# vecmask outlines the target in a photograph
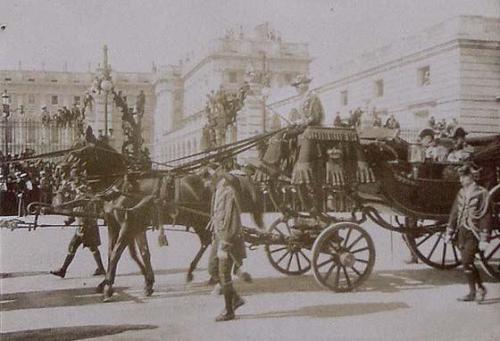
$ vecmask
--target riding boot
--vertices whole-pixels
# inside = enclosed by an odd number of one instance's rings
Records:
[[[457,298],[458,301],[467,302],[474,301],[476,297],[476,289],[475,285],[476,281],[475,275],[473,271],[467,270],[465,273],[469,288],[469,293],[462,297]]]
[[[226,321],[233,320],[235,317],[233,305],[234,291],[232,285],[225,285],[223,289],[225,304],[225,310],[220,314],[216,317],[216,322]]]
[[[94,250],[96,251],[92,251],[93,256],[95,261],[97,265],[97,268],[93,274],[93,276],[97,276],[104,275],[106,272],[104,266],[102,262],[100,253],[98,249]]]
[[[52,274],[59,277],[64,278],[66,273],[67,269],[71,263],[74,258],[75,254],[67,254],[67,255],[64,262],[62,267],[60,269],[51,271],[49,272]]]
[[[477,284],[478,289],[477,290],[478,293],[477,298],[477,302],[481,302],[484,301],[485,298],[487,293],[487,290],[484,285],[479,272],[475,266],[474,265],[474,269],[473,273],[475,278],[475,281]]]
[[[245,304],[246,302],[234,289],[233,291],[233,309],[234,311]]]

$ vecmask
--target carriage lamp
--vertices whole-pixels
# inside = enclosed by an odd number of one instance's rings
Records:
[[[101,87],[104,91],[108,92],[112,89],[113,85],[111,81],[106,79],[103,79],[101,83]]]

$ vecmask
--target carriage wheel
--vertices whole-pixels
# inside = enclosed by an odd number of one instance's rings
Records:
[[[492,231],[491,238],[488,248],[483,252],[480,253],[480,257],[482,266],[485,271],[491,276],[500,281],[500,229],[496,229]]]
[[[424,232],[420,234],[412,233],[407,233],[403,235],[410,249],[421,261],[430,266],[439,269],[452,269],[461,264],[460,254],[458,248],[455,244],[447,244],[444,239],[445,235],[444,227],[443,230],[438,232],[428,233]]]
[[[266,244],[265,247],[266,254],[272,266],[280,272],[289,275],[300,275],[309,271],[311,267],[310,255],[310,251],[304,247],[304,243],[302,243],[295,238],[290,238],[292,235],[292,230],[287,219],[279,218],[270,225],[269,233],[278,234],[288,241],[284,244]]]
[[[372,271],[375,261],[375,249],[373,241],[368,233],[359,225],[352,223],[337,223],[324,229],[314,243],[312,250],[313,256],[313,269],[316,280],[323,286],[336,292],[346,292],[351,291],[361,285],[368,277]]]

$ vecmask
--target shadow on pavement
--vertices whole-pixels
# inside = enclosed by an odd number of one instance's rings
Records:
[[[66,341],[75,340],[119,334],[128,331],[146,330],[159,328],[158,326],[152,325],[136,325],[124,324],[122,325],[114,325],[78,326],[40,329],[5,333],[0,333],[0,338],[2,341],[13,340],[39,340],[37,341],[51,340]]]
[[[323,318],[343,317],[350,316],[356,316],[382,312],[410,308],[407,304],[399,302],[391,302],[387,303],[365,303],[343,304],[318,305],[302,307],[294,310],[274,311],[257,314],[246,314],[238,315],[238,319],[258,319],[277,318],[300,317]]]
[[[154,271],[155,275],[161,276],[162,275],[186,274],[188,273],[188,268],[172,268],[170,269],[155,269]],[[116,275],[117,277],[124,276],[131,276],[133,275],[142,276],[142,273],[139,271],[136,272],[122,273]],[[208,270],[205,268],[197,268],[194,272],[195,275],[198,272],[205,272]]]
[[[70,289],[52,290],[42,291],[0,294],[0,312],[16,310],[47,308],[53,307],[76,306],[95,304],[102,304],[102,295],[95,292],[95,288],[74,288]],[[115,293],[113,297],[113,302],[118,302],[133,301],[137,303],[144,303],[140,300],[124,292],[127,288],[121,287],[114,287]]]
[[[26,271],[24,272],[12,272],[0,273],[0,279],[10,278],[27,277],[45,275],[50,273],[47,271]]]

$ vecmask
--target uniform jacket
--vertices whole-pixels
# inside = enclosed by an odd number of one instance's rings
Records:
[[[221,244],[223,249],[229,251],[233,257],[239,260],[246,257],[246,254],[240,215],[241,213],[237,190],[225,179],[218,181],[212,203],[212,215],[211,222],[214,228],[215,236]]]
[[[321,126],[324,120],[324,116],[325,116],[323,107],[319,98],[315,93],[310,91],[306,95],[304,99],[299,108],[299,111],[301,118],[306,120],[306,125],[312,125]]]
[[[488,193],[486,189],[474,183],[469,189],[461,188],[457,195],[450,214],[448,228],[455,231],[458,228],[464,228],[473,232],[478,237],[480,231],[489,232],[493,222],[490,208],[486,206]],[[480,218],[481,212],[485,213]]]

